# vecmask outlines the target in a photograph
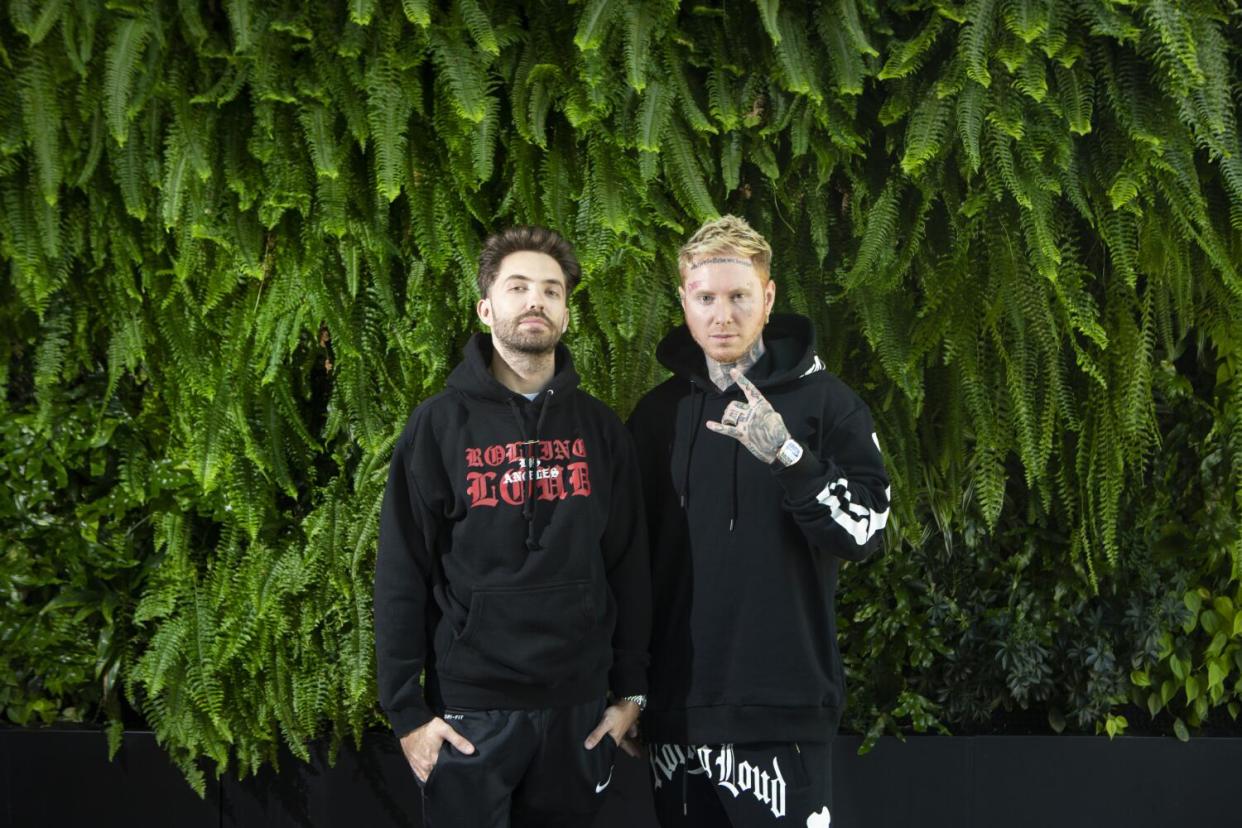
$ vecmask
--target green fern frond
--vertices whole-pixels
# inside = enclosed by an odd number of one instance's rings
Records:
[[[808,96],[814,103],[819,103],[824,97],[819,84],[817,66],[803,25],[792,12],[786,10],[780,13],[778,23],[781,37],[774,40],[777,61],[780,66],[786,89],[792,92]]]
[[[843,95],[861,95],[863,91],[863,79],[865,68],[862,57],[857,51],[854,43],[850,42],[846,31],[838,25],[829,24],[826,17],[822,15],[817,20],[817,30],[821,39],[828,48],[828,56],[837,91]]]
[[[369,26],[375,13],[375,4],[376,0],[349,0],[348,5],[348,12],[350,21],[360,26]]]
[[[628,4],[624,12],[626,22],[624,44],[625,65],[627,82],[637,93],[642,93],[646,86],[652,36],[656,18],[642,3]]]
[[[499,55],[500,49],[492,23],[487,14],[477,0],[456,0],[457,10],[465,24],[473,40],[482,51],[492,55]]]
[[[463,118],[477,125],[486,115],[486,99],[489,84],[485,70],[477,54],[457,37],[443,30],[435,29],[432,34],[433,53],[452,94],[450,100],[454,110]],[[399,85],[393,92],[401,92]]]
[[[267,23],[267,10],[263,7],[255,8],[250,0],[225,0],[224,7],[233,36],[233,53],[244,54],[251,52],[262,35]]]
[[[994,35],[996,10],[996,0],[971,0],[966,11],[967,22],[963,29],[959,39],[959,43],[962,55],[966,62],[966,71],[969,78],[984,87],[989,87],[991,83],[991,74],[988,68],[989,52]]]
[[[932,48],[944,27],[944,17],[934,14],[929,16],[927,22],[913,38],[893,44],[887,61],[876,76],[881,80],[889,80],[907,77],[919,71],[930,56]]]
[[[609,28],[617,9],[617,4],[611,0],[588,0],[580,16],[577,31],[574,37],[574,43],[583,53],[598,49]]]
[[[692,129],[697,132],[714,134],[718,131],[699,106],[695,93],[690,84],[685,66],[670,44],[664,51],[664,59],[668,79],[672,82],[676,99],[683,117]]]
[[[1031,44],[1045,34],[1050,25],[1051,5],[1050,0],[1007,0],[1002,7],[1002,18],[1007,29],[1027,44]]]
[[[636,124],[636,144],[640,150],[647,152],[659,152],[663,139],[667,132],[672,113],[673,89],[661,80],[653,80],[644,92],[640,106]]]
[[[665,166],[675,193],[682,204],[698,221],[703,222],[719,216],[708,188],[707,182],[691,140],[686,131],[675,123],[668,132],[661,155],[665,161]]]
[[[386,54],[380,56],[368,70],[367,81],[367,113],[375,159],[376,188],[379,194],[390,203],[398,196],[406,178],[405,161],[408,124],[413,107],[406,93],[406,84],[391,55]]]
[[[138,65],[152,33],[147,19],[128,18],[118,25],[108,49],[104,99],[107,118],[111,134],[119,145],[124,146],[129,137],[130,101],[136,77]]]
[[[925,94],[922,101],[912,115],[906,135],[905,151],[901,160],[901,168],[907,175],[916,176],[922,172],[929,161],[940,155],[947,145],[945,140],[949,130],[949,124],[953,111],[950,103],[932,94]]]
[[[779,22],[780,0],[755,0],[763,26],[774,46],[778,46],[781,42],[782,38]]]
[[[874,58],[879,57],[879,52],[870,42],[864,30],[860,17],[856,0],[838,0],[836,9],[838,24],[843,30],[856,53]],[[824,19],[821,15],[819,23],[822,29]]]
[[[411,22],[425,29],[429,27],[431,22],[430,7],[429,0],[401,0],[403,11],[407,19]]]
[[[57,204],[63,173],[60,136],[62,127],[61,98],[56,89],[56,78],[44,50],[35,49],[29,64],[18,78],[25,128],[32,141],[39,188],[45,202],[50,205]]]
[[[9,15],[17,31],[29,38],[30,45],[35,46],[39,45],[61,19],[65,5],[65,0],[50,0],[43,2],[37,12],[32,7],[30,0],[16,0],[10,5]]]
[[[527,111],[530,139],[540,147],[547,147],[546,128],[546,120],[554,99],[555,85],[561,75],[559,67],[551,64],[538,64],[532,68],[529,75],[530,93]]]
[[[332,120],[326,108],[318,103],[303,105],[299,110],[299,122],[303,128],[303,134],[314,165],[317,176],[335,179],[340,175],[339,161],[342,151],[333,133]]]
[[[901,195],[895,179],[888,182],[867,211],[867,216],[858,250],[846,280],[848,285],[873,276],[886,251],[891,251],[897,235],[897,222]]]

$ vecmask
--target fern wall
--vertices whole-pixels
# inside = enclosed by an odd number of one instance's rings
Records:
[[[745,215],[772,240],[779,304],[816,320],[824,359],[872,404],[891,466],[896,505],[884,556],[844,575],[842,628],[852,684],[852,726],[869,731],[984,727],[999,711],[1028,709],[1054,727],[1122,731],[1140,709],[1158,732],[1224,722],[1242,697],[1242,551],[1237,522],[1242,490],[1242,144],[1238,139],[1240,16],[1235,2],[1067,0],[668,2],[258,2],[14,0],[0,23],[0,379],[3,413],[0,701],[11,721],[106,721],[114,746],[122,725],[146,720],[201,792],[204,759],[245,772],[318,736],[338,740],[380,723],[375,702],[369,597],[378,510],[391,445],[410,408],[439,387],[474,326],[472,272],[482,237],[501,224],[536,221],[560,229],[577,245],[584,267],[570,342],[588,388],[624,412],[660,377],[653,346],[676,317],[674,251],[701,221],[727,211]]]

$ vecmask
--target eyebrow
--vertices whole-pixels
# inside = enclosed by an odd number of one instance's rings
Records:
[[[504,277],[503,281],[507,282],[507,281],[515,279],[531,282],[536,281],[532,278],[520,273],[513,273]],[[564,287],[562,280],[555,278],[548,278],[541,281],[544,284],[553,284],[559,287]]]
[[[696,286],[692,283],[687,289],[687,293],[708,293],[712,294],[717,293],[749,293],[753,289],[749,286],[739,286],[722,290],[714,290],[704,286]]]

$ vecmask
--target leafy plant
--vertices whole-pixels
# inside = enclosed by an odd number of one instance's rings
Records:
[[[779,307],[810,315],[819,329],[821,357],[871,404],[893,478],[894,504],[886,555],[843,573],[842,630],[853,685],[851,724],[862,731],[986,727],[1027,710],[1052,726],[1122,733],[1160,692],[1156,729],[1200,722],[1238,700],[1221,597],[1238,604],[1242,491],[1242,155],[1235,94],[1241,33],[1232,2],[826,2],[526,4],[465,0],[305,4],[14,0],[0,19],[0,406],[6,443],[0,477],[14,501],[2,506],[6,715],[16,722],[109,718],[114,737],[131,704],[201,791],[204,757],[247,773],[316,737],[337,742],[379,722],[372,685],[369,597],[376,509],[391,443],[413,405],[441,387],[473,326],[473,267],[486,232],[515,221],[551,224],[575,243],[584,267],[569,342],[587,387],[625,413],[661,375],[653,348],[677,315],[675,251],[700,221],[727,212],[743,214],[772,241]]]

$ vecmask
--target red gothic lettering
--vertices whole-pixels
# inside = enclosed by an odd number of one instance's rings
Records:
[[[521,443],[516,442],[512,442],[505,445],[505,455],[507,462],[512,463],[519,462],[522,458]]]
[[[495,495],[492,482],[497,476],[495,472],[468,472],[466,476],[468,485],[467,493],[471,499],[471,508],[482,506],[494,507],[498,505],[498,501]]]
[[[585,462],[575,462],[568,465],[571,493],[572,496],[589,496],[591,492],[591,488],[588,471],[588,464]]]
[[[467,467],[483,467],[482,452],[480,448],[467,448],[465,451]]]
[[[502,464],[505,460],[505,454],[504,447],[499,445],[491,445],[484,452],[484,459],[488,466],[496,467]]]
[[[499,493],[502,500],[509,505],[520,505],[524,502],[525,496],[525,481],[520,474],[508,474],[501,482],[499,489]]]
[[[572,452],[575,457],[580,457],[585,458],[587,455],[584,440],[580,438],[573,440],[572,447]]]
[[[563,480],[563,469],[557,465],[548,470],[547,475],[536,479],[539,500],[562,500],[567,496]]]

